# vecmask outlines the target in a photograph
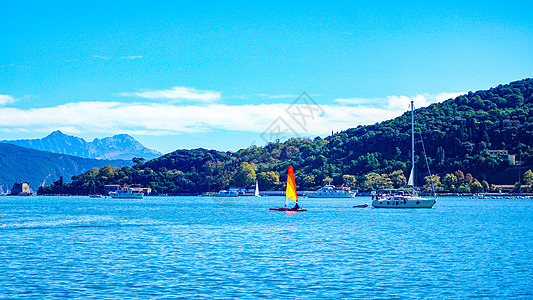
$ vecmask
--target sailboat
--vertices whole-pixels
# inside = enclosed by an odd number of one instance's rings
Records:
[[[256,181],[255,191],[254,196],[257,197],[261,197],[259,191],[258,181]]]
[[[408,186],[411,186],[410,194],[400,191],[393,195],[377,195],[375,200],[371,203],[374,208],[432,208],[436,201],[436,196],[432,199],[423,198],[418,195],[415,189],[415,179],[414,172],[415,170],[414,165],[415,161],[414,138],[414,101],[411,101],[411,123],[412,159],[412,167],[408,182]]]
[[[281,211],[307,211],[307,209],[303,209],[299,207],[298,203],[296,187],[294,175],[294,172],[292,166],[289,166],[288,171],[287,179],[287,183],[284,207],[278,208],[271,208],[268,210]],[[288,199],[295,201],[296,203],[294,207],[287,208],[287,203]]]
[[[89,197],[92,198],[102,198],[103,196],[99,194],[96,193],[96,189],[94,181],[93,180],[92,185],[89,193]]]

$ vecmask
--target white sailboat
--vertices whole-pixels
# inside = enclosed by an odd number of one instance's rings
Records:
[[[260,192],[259,194],[259,190],[258,181],[256,181],[256,183],[254,195],[256,197],[261,197]]]
[[[411,186],[411,191],[409,195],[409,193],[399,192],[393,195],[377,195],[375,200],[371,203],[374,208],[432,208],[436,201],[436,196],[432,199],[423,198],[418,195],[415,189],[414,177],[414,172],[415,170],[414,165],[415,161],[414,140],[414,101],[411,101],[411,116],[412,122],[411,126],[412,132],[411,136],[412,144],[412,166],[411,171],[408,182],[408,186]]]

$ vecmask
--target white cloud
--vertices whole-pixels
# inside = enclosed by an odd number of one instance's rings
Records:
[[[124,56],[117,58],[119,59],[130,60],[139,59],[143,57],[138,55],[137,56],[133,55],[131,56]]]
[[[443,93],[435,94],[428,97],[432,98],[431,97],[436,101],[434,102],[442,102],[446,100],[455,98],[462,95],[466,94],[466,92],[444,92]]]
[[[0,94],[0,105],[4,105],[18,101],[16,99],[9,95],[6,95]]]
[[[334,101],[341,105],[363,107],[381,109],[385,111],[404,111],[408,109],[411,101],[414,101],[415,108],[425,107],[435,103],[443,102],[448,99],[457,97],[466,93],[464,92],[443,92],[445,93],[433,94],[423,94],[412,97],[400,95],[401,96],[389,96],[385,98],[339,98]]]
[[[122,60],[130,60],[139,59],[143,58],[143,56],[137,55],[133,55],[129,56],[121,56],[115,59]],[[92,57],[104,60],[109,60],[113,59],[113,57],[107,56],[97,55],[95,55]]]
[[[167,104],[135,104],[115,102],[76,102],[53,107],[28,109],[8,108],[0,108],[0,114],[4,116],[0,121],[0,130],[27,132],[33,131],[46,132],[61,128],[66,133],[99,132],[113,133],[120,132],[135,132],[147,135],[171,135],[185,133],[195,133],[221,130],[262,133],[278,118],[282,118],[297,134],[308,135],[322,135],[356,126],[362,124],[370,124],[400,115],[395,112],[384,112],[378,109],[368,108],[364,109],[347,106],[336,106],[326,105],[321,107],[324,113],[321,117],[317,114],[307,120],[305,128],[300,127],[286,111],[289,106],[285,104],[237,105],[212,104],[203,106],[193,105],[187,106]]]
[[[297,98],[301,95],[287,94],[281,94],[279,95],[264,95],[267,97],[271,99],[275,99],[288,98]]]
[[[100,59],[104,60],[108,60],[112,58],[107,56],[94,55],[94,57]]]
[[[267,131],[276,120],[281,120],[290,127],[289,136],[308,136],[325,135],[361,125],[372,124],[400,116],[408,109],[411,98],[415,101],[417,108],[448,97],[439,95],[439,96],[419,95],[415,97],[393,96],[381,99],[355,99],[349,104],[323,105],[312,114],[309,113],[303,128],[296,120],[299,116],[291,115],[287,112],[299,110],[289,110],[289,104],[230,105],[211,103],[199,105],[189,105],[166,103],[134,103],[112,102],[75,102],[53,107],[22,109],[18,108],[0,107],[0,131],[9,132],[49,132],[58,129],[71,134],[94,133],[103,133],[108,134],[125,133],[156,136],[201,133],[220,131],[247,132],[261,134]],[[306,112],[306,105],[300,105],[301,111]],[[152,91],[150,97],[155,97],[158,91]],[[170,93],[177,91],[175,87]],[[194,94],[189,88],[188,92]]]
[[[360,98],[357,97],[353,98],[339,98],[335,99],[335,102],[342,105],[372,105],[377,106],[382,105],[382,102],[386,101],[386,98]]]
[[[301,94],[297,95],[298,94],[273,94],[258,93],[254,94],[236,95],[224,96],[225,99],[249,99],[253,98],[270,99],[291,99],[295,100],[301,96]],[[319,94],[310,94],[311,97],[320,96]]]
[[[218,100],[221,96],[221,93],[213,91],[205,91],[197,90],[194,88],[176,86],[170,89],[164,90],[152,90],[141,92],[130,92],[120,93],[114,94],[118,96],[134,97],[138,97],[146,99],[165,99],[177,101],[178,100],[187,100],[208,103]]]

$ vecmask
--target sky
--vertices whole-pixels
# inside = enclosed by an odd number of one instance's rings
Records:
[[[56,130],[89,140],[125,133],[131,135],[147,147],[166,153],[179,149],[204,148],[231,151],[293,137],[312,138],[397,117],[407,110],[411,99],[417,108],[446,100],[470,91],[482,90],[533,76],[533,1],[173,1],[0,1],[0,140],[41,138]]]

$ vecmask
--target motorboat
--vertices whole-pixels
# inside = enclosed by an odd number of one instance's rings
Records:
[[[324,186],[318,190],[314,192],[312,192],[306,193],[306,196],[310,198],[354,198],[357,193],[357,191],[353,191],[348,187],[337,187],[328,183],[328,184]]]
[[[132,188],[124,187],[126,188],[120,188],[115,191],[109,193],[109,194],[112,198],[131,199],[142,199],[144,195],[144,194],[141,190],[137,190]]]

